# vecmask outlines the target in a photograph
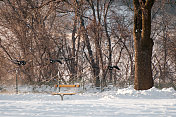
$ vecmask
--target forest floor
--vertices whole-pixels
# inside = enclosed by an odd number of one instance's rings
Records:
[[[86,91],[74,90],[80,92],[75,95],[69,96],[65,96],[63,101],[60,100],[60,96],[54,96],[50,94],[53,92],[52,88],[46,87],[40,87],[36,88],[34,93],[34,88],[25,86],[19,88],[19,93],[16,95],[14,91],[10,92],[10,89],[8,89],[8,92],[0,92],[0,117],[175,117],[176,113],[176,92],[174,89],[170,88],[160,90],[155,88],[145,91],[137,91],[133,89],[133,87],[126,88],[120,89],[112,89],[108,91],[101,92],[97,92],[96,90],[89,89]]]

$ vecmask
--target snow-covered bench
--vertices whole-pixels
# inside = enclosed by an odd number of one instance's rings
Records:
[[[57,85],[55,86],[56,88],[59,87],[59,93],[52,93],[52,95],[60,95],[62,101],[64,99],[62,98],[66,95],[75,95],[77,93],[67,93],[69,92],[65,93],[60,93],[60,88],[62,87],[71,88],[75,88],[73,87],[77,88],[81,86],[79,85]]]

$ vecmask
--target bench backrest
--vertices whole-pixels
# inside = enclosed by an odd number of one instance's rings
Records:
[[[80,87],[80,85],[57,85],[54,87]]]

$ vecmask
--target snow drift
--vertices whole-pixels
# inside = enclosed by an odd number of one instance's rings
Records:
[[[133,87],[126,88],[122,89],[111,89],[110,91],[98,92],[94,89],[87,89],[87,91],[77,90],[75,91],[80,92],[76,95],[70,96],[64,96],[64,101],[60,101],[60,96],[54,96],[49,94],[55,90],[51,87],[47,86],[36,87],[28,86],[18,88],[20,89],[20,94],[10,93],[0,93],[0,117],[7,117],[11,116],[16,117],[61,117],[93,117],[134,117],[174,117],[176,114],[176,92],[174,89],[170,88],[160,90],[155,88],[145,91],[137,91],[133,89]],[[6,88],[6,92],[11,89]]]

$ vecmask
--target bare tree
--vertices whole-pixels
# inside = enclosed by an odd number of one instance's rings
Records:
[[[175,64],[169,64],[175,62],[171,62],[173,59],[172,55],[175,53],[173,51],[174,47],[174,41],[172,40],[174,36],[173,30],[174,32],[175,28],[175,15],[173,12],[175,6],[174,5],[174,4],[168,1],[157,1],[157,3],[155,6],[154,12],[153,15],[153,23],[152,21],[153,29],[152,36],[153,36],[155,43],[153,55],[153,74],[155,82],[155,86],[160,88],[167,87],[174,87],[174,74],[173,74],[175,69],[174,68]],[[171,11],[172,9],[172,13]]]

